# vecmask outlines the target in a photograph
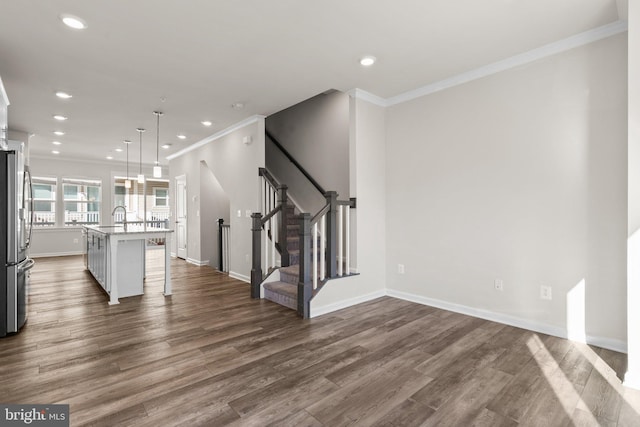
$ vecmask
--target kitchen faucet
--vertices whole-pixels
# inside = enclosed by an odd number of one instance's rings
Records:
[[[115,216],[115,214],[118,209],[122,209],[124,214],[123,216],[123,220],[124,230],[126,233],[127,229],[127,228],[126,208],[120,205],[115,207],[112,213],[112,216]]]

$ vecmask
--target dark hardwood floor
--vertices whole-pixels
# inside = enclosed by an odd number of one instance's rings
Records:
[[[173,296],[162,296],[162,273],[148,272],[144,296],[121,299],[121,304],[109,307],[106,296],[84,268],[80,257],[38,259],[32,275],[28,325],[17,335],[0,339],[0,403],[70,404],[71,425],[130,426],[334,426],[351,425],[374,426],[530,426],[609,425],[640,426],[640,393],[621,387],[627,357],[623,354],[387,297],[310,320],[300,320],[294,312],[270,302],[249,299],[249,286],[207,267],[197,267],[178,260],[172,261]],[[162,264],[161,251],[150,251],[150,264]]]

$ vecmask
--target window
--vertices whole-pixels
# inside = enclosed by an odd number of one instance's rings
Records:
[[[168,207],[168,189],[166,188],[155,188],[153,189],[154,193],[154,207]]]
[[[63,178],[63,186],[64,208],[65,212],[64,221],[65,226],[69,226],[89,224],[100,224],[100,218],[101,186],[101,181],[69,179]]]
[[[56,220],[56,214],[55,210],[56,202],[56,195],[57,179],[55,178],[33,177],[33,215],[34,221],[33,225],[38,227],[55,226]]]
[[[116,176],[114,182],[114,188],[113,207],[122,206],[126,208],[128,224],[146,224],[147,227],[162,227],[166,226],[166,221],[169,217],[169,180],[147,178],[144,184],[139,184],[136,180],[132,180],[130,188],[126,188],[125,183],[126,177]],[[123,219],[122,210],[118,210],[114,217],[114,223],[120,223]]]

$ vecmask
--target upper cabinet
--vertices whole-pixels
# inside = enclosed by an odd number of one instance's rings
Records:
[[[7,113],[9,102],[7,95],[0,77],[0,149],[7,149],[8,129],[8,115]]]

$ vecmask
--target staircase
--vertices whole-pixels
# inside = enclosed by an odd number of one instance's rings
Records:
[[[289,255],[290,265],[279,269],[280,277],[280,281],[270,282],[264,284],[264,298],[294,310],[297,310],[298,300],[299,264],[300,250],[299,252],[300,228],[299,217],[294,214],[294,207],[290,205],[286,205],[287,213],[286,217],[288,218],[286,243]]]
[[[355,209],[356,199],[338,200],[336,191],[327,191],[323,195],[327,203],[313,216],[307,212],[295,214],[293,206],[289,202],[287,192],[288,187],[277,182],[265,168],[260,168],[261,210],[252,214],[252,247],[251,298],[264,298],[295,310],[302,318],[310,317],[310,300],[317,294],[327,281],[351,275],[350,268],[350,209]],[[279,276],[266,277],[276,269]],[[270,280],[277,277],[277,281]]]

